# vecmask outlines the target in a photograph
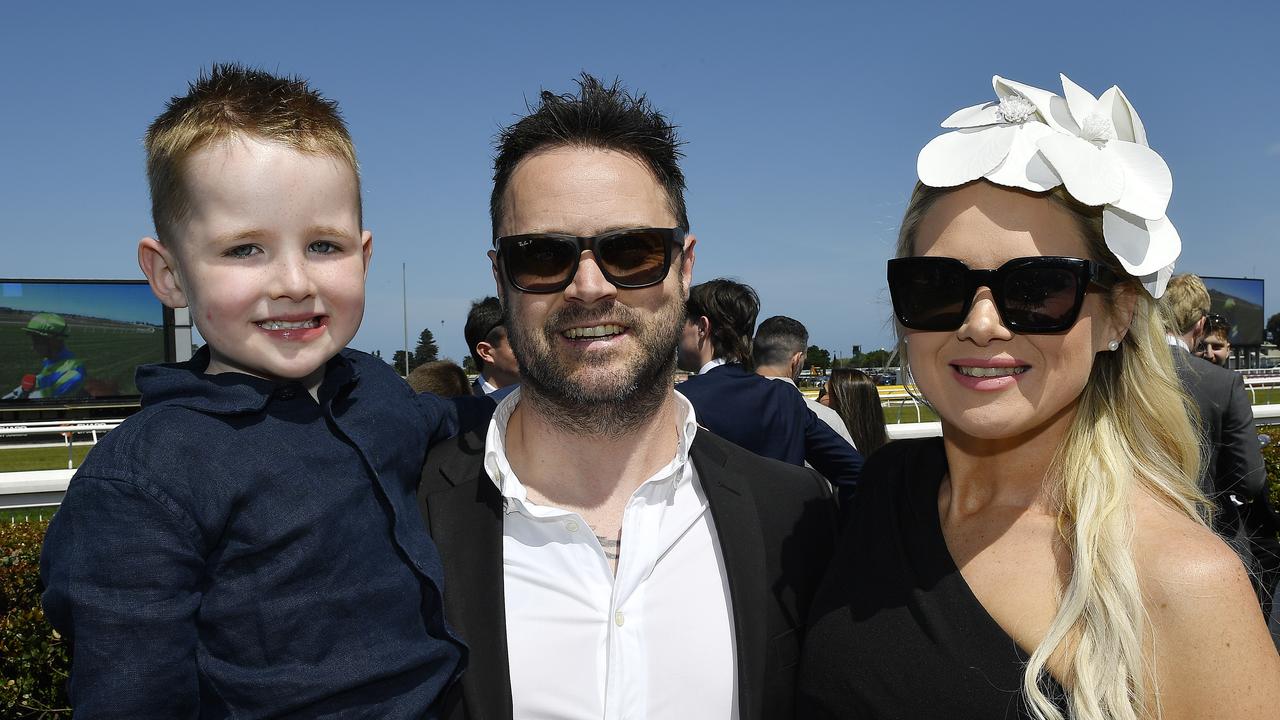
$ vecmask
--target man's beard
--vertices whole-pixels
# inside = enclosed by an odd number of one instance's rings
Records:
[[[642,313],[617,301],[589,306],[567,305],[549,317],[541,328],[522,328],[506,303],[503,308],[504,324],[520,366],[522,398],[540,415],[566,431],[598,437],[622,437],[653,417],[671,390],[676,358],[676,351],[684,321],[685,305],[678,292],[656,313],[647,318]],[[594,358],[589,354],[568,361],[555,353],[561,328],[586,325],[618,324],[628,328],[640,347],[622,358],[622,367],[609,373],[603,365],[618,358],[616,352]]]

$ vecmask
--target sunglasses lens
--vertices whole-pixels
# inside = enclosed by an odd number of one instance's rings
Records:
[[[1054,332],[1066,329],[1073,323],[1078,309],[1080,274],[1068,268],[1028,266],[1014,270],[1008,274],[1004,282],[1002,315],[1005,324],[1012,329],[1024,332]]]
[[[642,229],[623,232],[601,238],[597,242],[593,252],[603,271],[615,285],[621,287],[638,287],[655,284],[665,278],[668,269],[670,256],[667,251],[668,235],[657,229]]]
[[[951,259],[918,257],[891,261],[889,268],[889,285],[896,316],[903,326],[912,329],[929,331],[954,330],[963,322],[969,298],[965,278],[966,269],[960,262]]]
[[[503,260],[513,283],[519,288],[528,292],[552,292],[561,288],[569,278],[579,251],[575,242],[561,238],[533,236],[523,236],[503,246]]]

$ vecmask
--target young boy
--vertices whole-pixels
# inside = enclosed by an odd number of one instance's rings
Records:
[[[42,558],[43,602],[49,620],[72,644],[71,698],[79,718],[322,717],[421,718],[460,671],[465,648],[446,626],[442,615],[441,564],[415,505],[415,491],[427,446],[456,431],[456,410],[433,396],[415,396],[385,362],[345,348],[360,324],[372,238],[363,227],[355,151],[336,106],[299,81],[227,64],[203,75],[152,124],[145,139],[156,236],[139,242],[139,262],[156,295],[169,307],[187,307],[206,344],[190,362],[139,369],[143,408],[100,442],[76,474],[49,529]]]

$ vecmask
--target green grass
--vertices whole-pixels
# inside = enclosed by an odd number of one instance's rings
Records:
[[[5,449],[0,447],[0,472],[63,469],[67,468],[68,450],[63,446],[58,447]],[[78,468],[92,446],[87,444],[76,444],[73,448],[74,465]]]
[[[884,408],[885,424],[910,423],[917,422],[917,409],[909,403],[901,405],[895,402]],[[922,404],[919,408],[919,422],[934,422],[939,419],[935,411]]]
[[[16,509],[0,510],[0,523],[7,525],[14,523],[20,523],[29,521],[46,520],[50,518],[57,509],[57,506],[45,506],[37,507]]]
[[[1272,404],[1280,404],[1280,388],[1269,388],[1258,390],[1252,393],[1253,399],[1253,404],[1257,405]]]
[[[100,395],[130,395],[138,393],[133,377],[138,364],[158,362],[164,358],[164,337],[162,331],[143,332],[130,328],[80,325],[73,323],[70,327],[71,333],[66,346],[85,363],[86,375],[93,382],[92,393]],[[0,361],[0,394],[4,394],[20,384],[24,374],[37,373],[41,366],[41,358],[34,352],[30,338],[20,325],[0,324],[0,348],[7,349]]]

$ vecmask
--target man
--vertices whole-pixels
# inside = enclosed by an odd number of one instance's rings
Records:
[[[502,323],[502,311],[499,300],[495,297],[489,296],[472,303],[464,328],[464,335],[479,375],[473,385],[473,395],[493,395],[500,390],[505,390],[492,398],[498,402],[519,383],[519,368]]]
[[[1275,539],[1280,523],[1266,496],[1266,476],[1249,399],[1239,374],[1192,355],[1189,351],[1203,336],[1210,303],[1209,291],[1199,277],[1190,273],[1172,277],[1160,302],[1178,376],[1187,392],[1199,407],[1204,436],[1208,444],[1206,459],[1201,471],[1201,487],[1217,506],[1213,528],[1244,556],[1263,604],[1264,613],[1269,613],[1272,594],[1280,571],[1280,550]]]
[[[760,323],[751,345],[751,352],[756,374],[766,378],[780,381],[795,387],[795,382],[806,361],[809,336],[806,327],[795,319],[784,316],[774,316]],[[819,418],[851,445],[855,444],[839,413],[827,406],[801,395],[806,405]]]
[[[33,387],[24,394],[26,398],[68,398],[83,394],[86,376],[85,364],[66,345],[66,340],[69,335],[67,324],[63,316],[53,313],[36,313],[24,328],[32,343],[34,351],[42,360],[41,368],[35,376]]]
[[[679,362],[681,369],[699,372],[676,387],[695,407],[699,421],[713,432],[757,454],[797,465],[809,463],[838,488],[841,501],[850,500],[862,467],[862,455],[806,407],[803,397],[793,389],[758,376],[748,368],[751,358],[751,340],[760,303],[754,289],[736,281],[720,278],[692,287],[686,307],[687,315],[680,343]]]
[[[1231,353],[1231,346],[1230,337],[1233,325],[1221,315],[1212,314],[1207,316],[1205,320],[1203,336],[1195,347],[1195,355],[1222,367],[1227,367],[1227,363]]]
[[[670,384],[695,254],[683,200],[684,185],[673,127],[644,99],[583,74],[578,96],[542,93],[540,105],[501,134],[491,204],[495,250],[490,253],[508,334],[520,364],[521,386],[500,404],[486,433],[462,435],[452,447],[428,455],[420,491],[422,511],[446,564],[446,617],[470,646],[470,668],[444,708],[444,718],[792,718],[793,675],[808,608],[834,542],[834,509],[823,479],[809,471],[756,457],[698,427],[693,408]]]

